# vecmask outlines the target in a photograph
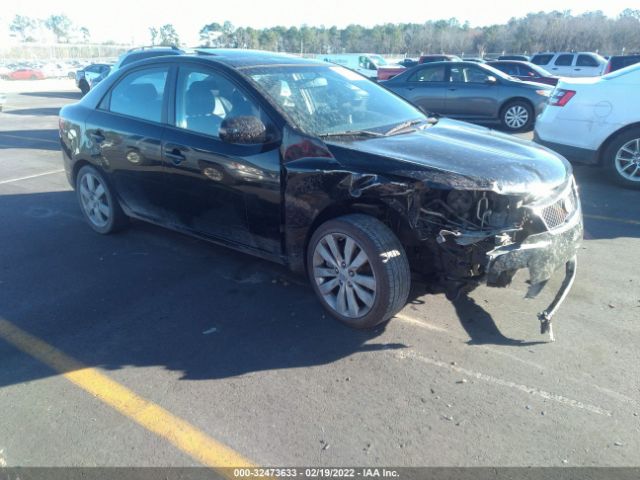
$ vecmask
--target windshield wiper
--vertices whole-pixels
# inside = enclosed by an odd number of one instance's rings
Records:
[[[382,137],[386,134],[368,130],[351,130],[349,131],[337,132],[327,133],[318,136],[322,138],[337,137],[349,136],[360,137]]]
[[[414,119],[416,120],[407,121],[399,124],[395,126],[383,134],[386,136],[390,136],[398,133],[420,123],[426,122],[422,119]]]

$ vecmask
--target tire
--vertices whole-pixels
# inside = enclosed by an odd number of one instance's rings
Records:
[[[124,213],[118,202],[114,191],[104,176],[99,170],[92,166],[86,165],[80,169],[76,178],[76,193],[82,214],[91,228],[98,233],[103,234],[108,234],[116,232],[122,229],[128,222],[128,218]]]
[[[619,134],[612,140],[604,151],[602,159],[604,167],[606,168],[611,179],[618,184],[630,188],[640,189],[640,129],[636,128]]]
[[[385,225],[374,217],[361,214],[351,214],[327,221],[314,232],[307,250],[307,268],[311,284],[322,305],[334,317],[350,327],[361,329],[370,328],[388,320],[402,309],[406,303],[409,293],[411,281],[409,263],[403,247],[393,232]],[[334,250],[339,251],[336,257]]]
[[[513,100],[515,101],[510,101],[501,109],[500,120],[503,128],[510,132],[516,132],[529,131],[533,126],[534,120],[534,114],[533,109],[529,103],[521,100]]]
[[[89,84],[84,80],[83,80],[79,82],[79,87],[83,96],[85,95],[89,92],[90,88]]]

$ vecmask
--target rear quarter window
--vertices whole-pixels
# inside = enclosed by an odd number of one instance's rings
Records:
[[[599,64],[597,60],[591,56],[589,55],[578,55],[576,66],[587,67],[595,67],[599,66]]]

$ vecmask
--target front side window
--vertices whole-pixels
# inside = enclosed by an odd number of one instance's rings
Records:
[[[284,67],[255,67],[244,71],[257,85],[264,95],[284,113],[290,122],[298,128],[312,135],[323,135],[350,131],[378,129],[385,130],[402,122],[425,118],[423,113],[405,101],[400,99],[379,85],[352,71],[340,66],[304,66]]]
[[[162,108],[168,71],[168,67],[135,70],[118,82],[111,92],[109,110],[112,112],[158,123],[162,122]]]
[[[450,71],[450,76],[451,82],[460,83],[486,83],[491,73],[485,71],[477,67],[467,66],[461,66],[459,67],[452,67]]]
[[[412,75],[409,80],[411,82],[441,82],[445,81],[445,73],[446,67],[442,65],[435,67],[421,69],[417,72]]]
[[[259,118],[268,126],[268,119],[260,107],[245,94],[243,90],[225,77],[212,71],[196,67],[181,67],[179,71],[176,89],[176,113],[175,126],[190,131],[217,137],[223,121],[227,118],[243,116],[253,116]]]
[[[573,55],[571,54],[564,54],[558,56],[554,64],[557,66],[571,66],[573,61]]]

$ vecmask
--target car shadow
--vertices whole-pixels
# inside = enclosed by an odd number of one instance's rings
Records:
[[[0,130],[0,149],[33,149],[59,151],[60,147],[58,130],[52,129],[47,129],[43,130],[14,130],[8,131]]]
[[[83,97],[79,89],[77,92],[69,91],[63,91],[57,92],[53,91],[45,92],[24,92],[19,95],[26,96],[35,97],[50,98],[54,98],[75,99],[79,100]]]
[[[367,331],[353,330],[330,318],[321,307],[305,280],[292,275],[283,267],[138,221],[120,235],[101,236],[92,232],[81,217],[73,191],[0,196],[0,216],[7,228],[0,229],[0,285],[0,317],[55,346],[88,366],[116,370],[127,366],[159,367],[180,373],[182,379],[216,379],[240,376],[262,371],[325,365],[357,353],[406,348],[405,344],[382,342],[377,338],[386,330],[386,325]],[[5,366],[0,373],[0,386],[23,382],[53,374],[41,368],[10,368]],[[0,341],[3,358],[9,357],[6,344]]]
[[[46,116],[58,116],[60,109],[59,107],[43,107],[41,108],[13,109],[9,110],[4,110],[3,113],[10,115],[23,115]]]

